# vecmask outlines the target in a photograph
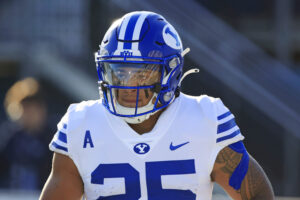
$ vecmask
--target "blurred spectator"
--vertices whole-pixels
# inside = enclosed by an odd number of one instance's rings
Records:
[[[0,187],[12,189],[35,190],[39,190],[45,182],[50,170],[49,168],[51,164],[49,162],[51,155],[47,148],[48,144],[50,140],[49,136],[53,133],[55,126],[51,126],[50,122],[47,115],[47,106],[39,83],[32,78],[26,78],[26,79],[16,82],[8,91],[5,96],[4,105],[6,112],[10,119],[0,124]]]

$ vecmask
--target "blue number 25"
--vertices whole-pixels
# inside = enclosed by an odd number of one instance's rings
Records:
[[[148,200],[164,200],[168,199],[177,200],[196,200],[196,195],[192,191],[188,190],[162,189],[161,175],[166,175],[191,174],[195,173],[195,169],[194,160],[178,160],[176,161],[168,161],[146,162],[146,179],[148,195]],[[91,183],[96,184],[103,184],[105,178],[119,178],[121,177],[125,179],[125,183],[126,193],[121,195],[104,196],[100,196],[97,200],[138,200],[141,196],[140,181],[139,172],[128,163],[123,163],[119,164],[101,164],[92,172],[91,177]]]

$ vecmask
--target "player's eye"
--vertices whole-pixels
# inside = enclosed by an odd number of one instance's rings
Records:
[[[122,71],[117,71],[116,74],[117,77],[122,80],[126,79],[128,76],[128,74],[126,72]]]

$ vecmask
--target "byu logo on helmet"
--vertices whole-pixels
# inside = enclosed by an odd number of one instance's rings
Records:
[[[128,50],[124,50],[126,51],[122,51],[121,54],[120,52],[121,56],[132,56],[133,54],[133,52]]]
[[[175,49],[181,49],[182,47],[181,41],[178,34],[174,28],[174,27],[169,24],[167,24],[163,29],[163,38],[166,44],[172,48]]]
[[[146,154],[148,151],[149,153],[150,147],[148,144],[144,143],[139,143],[134,146],[134,151],[138,154]]]

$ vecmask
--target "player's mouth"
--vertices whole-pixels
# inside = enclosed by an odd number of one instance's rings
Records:
[[[136,98],[132,99],[124,98],[120,99],[123,101],[121,102],[130,103],[136,103],[136,101],[137,103]],[[138,99],[138,102],[141,102],[141,99]]]
[[[121,98],[120,97],[119,102],[122,106],[133,108],[137,107],[136,106],[137,102],[138,104],[138,107],[142,106],[143,102],[141,99],[138,99],[138,102],[136,100],[136,98]]]

